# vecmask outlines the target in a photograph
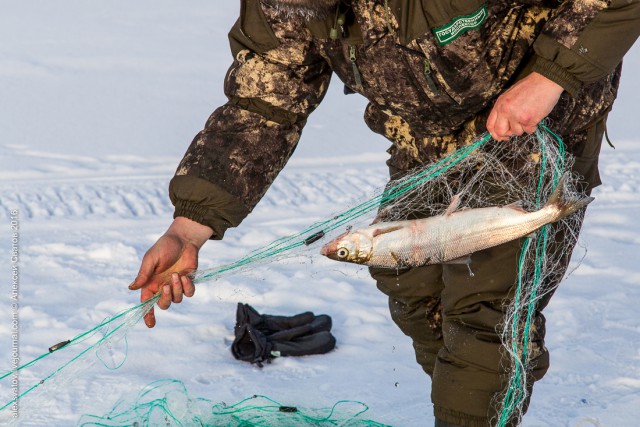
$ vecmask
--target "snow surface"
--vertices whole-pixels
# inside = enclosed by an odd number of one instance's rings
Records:
[[[100,321],[136,303],[139,296],[126,288],[136,273],[141,256],[170,223],[172,211],[165,189],[180,156],[213,109],[224,101],[222,79],[230,60],[225,36],[237,13],[237,2],[150,0],[125,1],[33,0],[18,2],[0,0],[0,130],[0,255],[4,285],[0,290],[0,372],[10,368],[11,333],[11,209],[19,210],[19,251],[20,355],[22,364],[47,351],[49,346],[92,328]],[[75,380],[45,394],[46,405],[21,414],[22,425],[74,425],[82,414],[105,414],[119,398],[130,396],[152,381],[168,378],[184,381],[191,395],[231,403],[261,393],[285,404],[311,408],[329,407],[343,398],[364,402],[371,408],[364,417],[395,426],[425,426],[433,423],[429,380],[415,363],[410,342],[390,320],[385,299],[363,268],[333,263],[318,256],[310,262],[271,265],[251,274],[200,285],[195,297],[158,315],[158,326],[151,331],[139,324],[129,332],[126,364],[115,372],[98,363],[81,371]],[[635,103],[640,92],[640,49],[637,45],[628,55],[619,99],[611,115],[608,131],[617,149],[604,148],[601,163],[604,185],[596,190],[596,200],[590,207],[574,265],[578,267],[562,284],[545,313],[548,320],[547,344],[552,354],[552,369],[537,386],[524,426],[636,426],[640,417],[640,322],[636,304],[640,303],[640,231],[635,221],[640,215],[640,150]],[[351,203],[385,182],[386,142],[366,129],[361,119],[365,100],[356,96],[343,97],[337,78],[326,99],[309,121],[298,150],[263,202],[240,228],[230,231],[223,242],[209,242],[201,252],[201,267],[212,267],[238,258],[262,244],[297,231]],[[232,359],[229,348],[238,301],[249,303],[264,313],[293,314],[308,310],[333,316],[337,350],[324,356],[279,359],[263,369]],[[63,350],[21,376],[23,390],[66,361]],[[7,381],[0,381],[0,406],[11,397]]]

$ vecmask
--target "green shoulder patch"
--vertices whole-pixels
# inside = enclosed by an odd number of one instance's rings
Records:
[[[486,5],[483,5],[479,10],[467,15],[458,17],[452,21],[442,26],[432,30],[436,38],[437,42],[441,45],[445,45],[453,41],[465,32],[479,28],[485,21],[488,14]]]

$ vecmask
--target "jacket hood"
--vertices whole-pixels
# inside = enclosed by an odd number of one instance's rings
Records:
[[[327,16],[331,11],[335,10],[336,5],[341,1],[339,0],[269,0],[265,2],[270,4],[287,13],[294,15],[300,15],[308,19],[323,18]]]

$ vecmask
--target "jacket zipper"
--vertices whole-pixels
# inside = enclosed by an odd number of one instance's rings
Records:
[[[356,88],[362,90],[362,80],[360,72],[357,65],[356,47],[352,45],[349,48],[349,59],[351,63],[355,82]]]
[[[427,81],[428,87],[429,85],[430,90],[436,94],[439,94],[440,90],[433,77],[431,65],[429,59],[425,57],[424,60],[424,75]]]
[[[424,53],[410,48],[400,44],[396,44],[396,47],[400,48],[410,53],[421,56],[423,59],[423,74],[426,80],[430,90],[436,95],[440,94],[440,88],[434,79],[431,64],[428,58]]]
[[[390,35],[395,35],[395,32],[392,26],[391,19],[391,13],[389,5],[388,0],[384,0],[385,17],[387,29]]]

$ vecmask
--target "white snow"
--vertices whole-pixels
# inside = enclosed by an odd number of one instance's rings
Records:
[[[0,373],[11,368],[11,266],[19,265],[20,362],[25,363],[45,352],[52,345],[76,335],[138,302],[138,294],[127,291],[144,253],[171,221],[172,209],[165,190],[179,159],[212,110],[223,102],[222,80],[229,62],[226,34],[237,14],[238,2],[151,0],[124,1],[36,0],[18,2],[0,0],[0,234],[1,282],[0,303]],[[259,393],[288,405],[323,409],[344,398],[364,402],[371,408],[364,417],[395,426],[423,426],[433,424],[429,379],[415,362],[410,342],[390,320],[386,301],[364,269],[316,258],[266,266],[248,275],[232,276],[199,286],[195,296],[165,312],[157,311],[158,325],[152,331],[140,324],[129,331],[126,361],[120,369],[108,370],[99,361],[77,372],[75,380],[46,392],[37,407],[21,412],[21,425],[75,425],[82,414],[104,414],[122,397],[130,397],[152,381],[168,378],[184,381],[191,395],[231,403]],[[552,369],[537,386],[524,426],[636,426],[640,417],[640,319],[636,305],[640,300],[640,227],[640,141],[636,126],[640,47],[636,45],[626,58],[622,86],[607,129],[617,149],[604,146],[600,164],[604,184],[596,190],[574,259],[575,270],[562,284],[547,309],[547,343],[552,355]],[[357,96],[343,97],[341,83],[336,78],[325,101],[310,119],[296,154],[254,213],[221,242],[209,242],[200,254],[203,269],[232,261],[281,236],[294,233],[350,204],[385,182],[386,141],[367,130],[361,119],[365,101]],[[263,370],[232,358],[229,349],[237,302],[247,302],[263,313],[292,314],[308,310],[332,315],[337,350],[324,356],[278,359]],[[23,391],[65,362],[70,354],[60,351],[20,376]],[[17,210],[19,263],[12,263],[11,210]],[[125,351],[122,343],[105,357],[107,366],[119,364]],[[0,381],[0,406],[12,397],[7,379]]]

